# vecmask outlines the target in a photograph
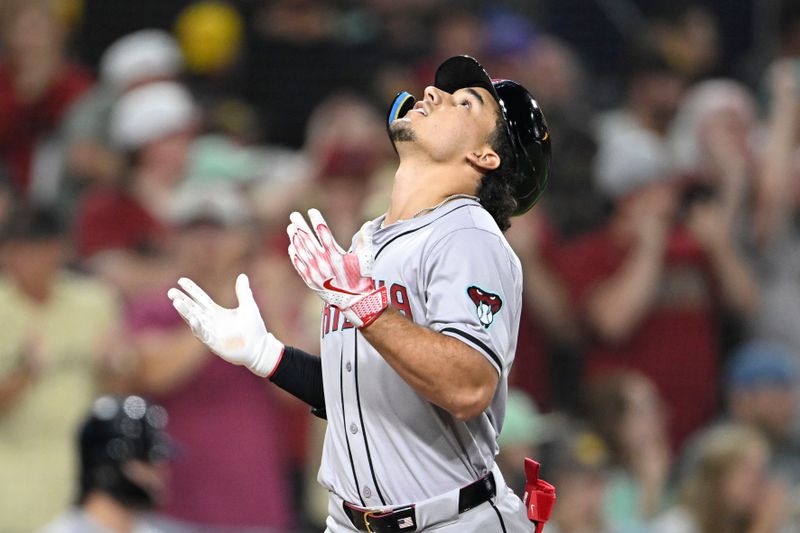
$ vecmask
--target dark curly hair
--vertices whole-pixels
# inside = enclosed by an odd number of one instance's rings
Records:
[[[513,164],[513,150],[502,117],[498,117],[493,131],[490,135],[488,141],[493,150],[499,155],[501,161],[499,167],[486,173],[482,178],[478,187],[477,195],[482,205],[491,215],[503,233],[511,226],[510,219],[517,206],[517,201],[514,194],[515,183],[519,178]]]

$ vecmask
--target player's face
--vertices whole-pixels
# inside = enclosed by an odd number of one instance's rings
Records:
[[[489,142],[490,135],[495,129],[500,107],[492,96],[486,89],[474,87],[460,89],[451,94],[431,86],[425,89],[424,98],[416,103],[413,109],[392,124],[392,132],[396,142],[409,141],[437,162],[464,161],[469,155],[490,149]]]

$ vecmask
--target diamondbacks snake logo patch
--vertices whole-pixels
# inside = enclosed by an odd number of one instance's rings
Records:
[[[476,307],[476,314],[483,326],[487,328],[492,324],[494,315],[498,313],[502,307],[502,299],[496,294],[488,292],[476,286],[470,286],[467,290],[468,295]]]

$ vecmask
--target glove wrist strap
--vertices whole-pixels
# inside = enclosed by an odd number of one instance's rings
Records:
[[[376,320],[389,305],[388,292],[385,286],[382,286],[377,289],[367,294],[349,307],[345,312],[348,320],[360,329],[368,326]]]
[[[262,340],[261,347],[257,350],[256,355],[252,363],[247,366],[253,373],[262,377],[271,377],[277,368],[280,362],[284,352],[284,344],[279,341],[273,334],[267,333]]]

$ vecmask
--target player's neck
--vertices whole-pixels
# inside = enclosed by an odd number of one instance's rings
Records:
[[[464,175],[464,171],[445,165],[438,165],[432,161],[406,160],[401,161],[395,176],[390,201],[390,205],[384,221],[385,225],[412,218],[427,208],[431,208],[441,203],[451,196],[461,194],[473,196],[476,192],[476,186],[472,179]]]

